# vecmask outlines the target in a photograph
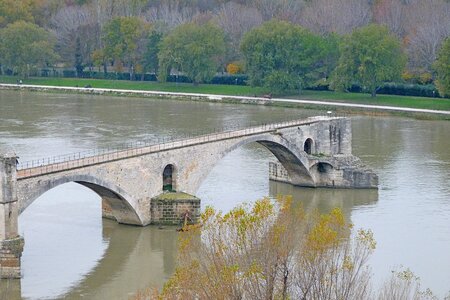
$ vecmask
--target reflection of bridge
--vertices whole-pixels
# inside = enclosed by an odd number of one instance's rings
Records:
[[[76,182],[89,188],[101,196],[103,201],[110,209],[113,216],[119,223],[139,225],[146,225],[151,222],[150,203],[152,198],[162,193],[164,185],[170,185],[171,189],[194,195],[205,177],[221,158],[233,150],[249,143],[256,142],[264,146],[274,154],[288,174],[289,181],[296,185],[313,187],[322,186],[340,186],[340,182],[349,182],[348,173],[339,172],[340,167],[351,168],[354,161],[351,151],[351,125],[349,119],[328,117],[316,117],[303,120],[257,126],[245,129],[217,133],[155,145],[143,144],[137,147],[116,151],[101,151],[91,156],[72,155],[67,157],[42,160],[23,164],[16,169],[16,154],[7,153],[0,157],[0,276],[9,277],[19,276],[20,256],[23,240],[17,236],[17,218],[34,200],[47,191],[59,185],[69,182]]]

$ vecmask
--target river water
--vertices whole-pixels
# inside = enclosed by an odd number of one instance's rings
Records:
[[[425,121],[396,117],[352,116],[353,152],[379,175],[380,190],[348,190],[304,189],[268,181],[268,161],[275,159],[270,152],[257,145],[251,145],[235,150],[219,162],[204,181],[197,195],[202,199],[202,206],[211,205],[225,212],[240,203],[253,201],[268,195],[287,194],[302,202],[307,209],[318,209],[324,213],[335,207],[340,207],[357,228],[371,228],[377,241],[377,248],[370,261],[376,288],[390,275],[390,271],[400,266],[408,267],[421,278],[422,287],[429,287],[442,299],[450,290],[450,121]],[[161,287],[173,272],[176,262],[177,233],[173,228],[137,227],[121,225],[102,219],[100,198],[93,192],[75,183],[69,183],[50,190],[33,203],[19,218],[19,232],[26,238],[22,261],[23,279],[10,282],[0,281],[0,298],[19,299],[126,299],[138,290],[148,287]],[[21,161],[99,148],[115,148],[128,142],[194,135],[230,126],[244,126],[295,119],[322,113],[318,111],[271,107],[130,98],[0,91],[0,148],[12,147],[20,157]]]

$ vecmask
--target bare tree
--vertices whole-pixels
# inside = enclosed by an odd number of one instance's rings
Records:
[[[255,8],[250,8],[234,2],[229,2],[229,3],[222,5],[217,13],[216,20],[218,24],[224,31],[227,37],[229,44],[229,52],[227,60],[229,61],[236,60],[240,57],[240,53],[239,48],[241,40],[244,34],[251,29],[262,24],[263,21],[261,13]]]
[[[300,21],[300,24],[319,34],[324,34],[332,32],[340,34],[345,34],[349,33],[354,29],[366,25],[371,21],[372,15],[369,0],[313,0],[303,10]]]
[[[115,3],[114,7],[115,13],[118,16],[124,16],[129,17],[134,16],[141,17],[144,13],[144,9],[148,1],[146,0],[116,0],[111,2]]]
[[[431,70],[431,64],[435,61],[437,52],[443,40],[450,35],[450,3],[443,0],[429,0],[427,1],[417,1],[409,6],[407,12],[409,16],[407,25],[408,31],[406,42],[407,44],[407,51],[409,55],[409,68],[414,69]]]
[[[144,16],[145,20],[150,23],[158,24],[164,28],[164,30],[170,30],[180,25],[191,21],[201,13],[198,9],[189,7],[183,6],[177,3],[174,4],[164,3],[159,6],[152,7],[148,9]]]
[[[407,2],[400,0],[385,0],[378,2],[374,9],[374,21],[380,24],[385,24],[390,30],[393,33],[398,37],[401,38],[406,34],[406,22],[408,17],[407,10]]]
[[[87,6],[69,6],[61,9],[53,16],[50,22],[50,25],[56,36],[57,40],[57,50],[63,60],[72,66],[76,66],[78,70],[82,70],[81,65],[91,65],[91,54],[98,46],[98,41],[99,29],[93,12]]]
[[[252,6],[256,7],[261,13],[265,21],[270,20],[274,18],[291,21],[293,22],[298,19],[298,17],[303,6],[304,0],[256,0],[249,3]]]

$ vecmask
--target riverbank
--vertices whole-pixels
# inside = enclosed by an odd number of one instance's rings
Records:
[[[367,104],[362,102],[356,95],[365,96],[361,94],[353,94],[347,93],[348,100],[343,100],[342,93],[306,91],[318,99],[314,99],[302,94],[302,99],[286,98],[270,98],[251,96],[246,96],[250,91],[259,92],[264,90],[245,86],[217,86],[222,89],[213,89],[218,85],[203,85],[198,87],[188,84],[180,84],[176,86],[181,90],[189,87],[192,91],[196,88],[201,91],[212,89],[215,92],[224,91],[228,92],[223,94],[215,93],[202,93],[175,91],[153,90],[151,88],[171,89],[172,84],[127,82],[104,80],[89,80],[88,82],[101,86],[103,82],[109,85],[113,83],[127,87],[123,89],[96,87],[92,85],[84,85],[87,87],[74,87],[61,85],[68,82],[63,79],[58,79],[58,85],[49,85],[45,84],[39,85],[32,84],[0,83],[0,89],[37,91],[44,92],[75,93],[101,95],[162,98],[171,99],[216,102],[267,105],[289,107],[298,107],[312,109],[333,110],[338,112],[372,114],[390,114],[410,116],[423,119],[441,119],[450,120],[450,99],[440,99],[381,95]],[[236,94],[241,93],[245,95],[230,95],[232,88],[236,88]],[[338,99],[328,99],[326,93],[335,95]],[[398,105],[390,105],[398,102],[399,98],[405,100]],[[132,89],[143,86],[148,89]],[[402,106],[410,103],[412,107]]]

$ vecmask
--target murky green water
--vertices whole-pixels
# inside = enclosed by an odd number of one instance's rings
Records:
[[[326,211],[339,206],[356,226],[373,229],[378,245],[371,261],[376,283],[390,275],[390,270],[399,265],[407,266],[420,276],[424,287],[429,287],[442,297],[450,288],[450,122],[438,121],[422,121],[401,118],[353,117],[353,152],[378,173],[380,178],[380,191],[322,190],[302,189],[282,184],[268,182],[268,161],[275,158],[262,147],[254,145],[236,150],[228,155],[211,171],[198,192],[203,206],[210,205],[225,211],[240,203],[252,201],[268,195],[291,194],[308,208]],[[121,225],[101,219],[100,200],[92,191],[73,183],[60,186],[44,194],[23,213],[19,220],[20,231],[26,242],[22,260],[23,278],[19,281],[0,283],[0,300],[8,294],[9,299],[126,299],[138,290],[151,286],[160,287],[173,271],[176,261],[177,234],[173,228],[159,229],[152,227],[141,228]],[[255,106],[202,103],[111,97],[27,93],[0,91],[0,147],[11,146],[17,151],[21,161],[97,148],[114,148],[127,142],[193,135],[238,124],[245,125],[294,119],[317,114],[313,111]]]

